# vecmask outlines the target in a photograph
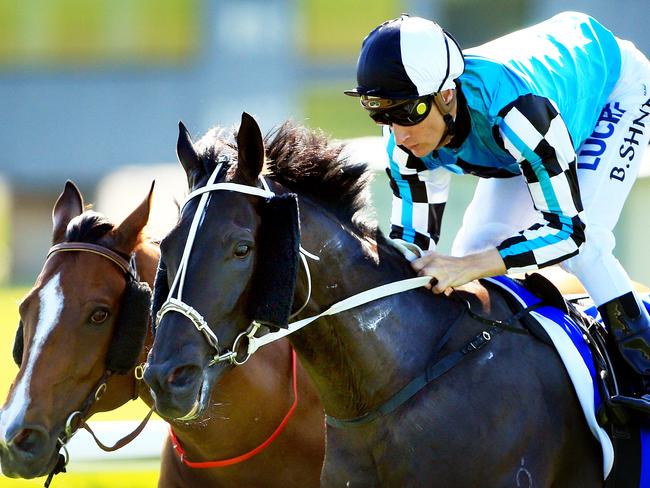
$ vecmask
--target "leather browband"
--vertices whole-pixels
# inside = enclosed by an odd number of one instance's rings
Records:
[[[65,242],[54,245],[50,248],[47,255],[47,258],[58,252],[73,252],[71,251],[88,252],[93,253],[104,257],[113,262],[123,270],[125,274],[131,274],[131,267],[129,262],[123,257],[114,251],[104,246],[90,243],[80,242]]]

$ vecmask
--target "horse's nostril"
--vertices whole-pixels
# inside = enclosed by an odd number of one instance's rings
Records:
[[[44,428],[36,426],[24,427],[12,438],[10,442],[16,449],[26,453],[34,454],[45,447],[49,438],[49,434]]]
[[[173,370],[171,374],[168,375],[167,380],[167,384],[172,387],[177,388],[181,388],[193,382],[200,373],[200,369],[196,366],[190,365],[186,365],[177,368]]]

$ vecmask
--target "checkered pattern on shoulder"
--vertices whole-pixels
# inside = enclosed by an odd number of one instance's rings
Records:
[[[581,217],[582,207],[576,169],[576,156],[571,137],[565,124],[554,103],[548,99],[527,93],[501,109],[498,127],[502,145],[518,162],[528,186],[535,207],[540,213],[540,222],[501,243],[498,248],[509,272],[527,271],[554,264],[577,254],[584,241],[584,224]]]
[[[420,158],[415,157],[403,148],[395,145],[389,152],[389,165],[387,172],[393,194],[390,238],[399,239],[415,244],[422,250],[434,250],[439,238],[442,218],[448,194],[451,173],[440,168],[431,170],[426,167]],[[390,133],[386,130],[384,137],[390,137]]]

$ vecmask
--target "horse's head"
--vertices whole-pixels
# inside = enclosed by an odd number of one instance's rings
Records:
[[[141,232],[148,219],[151,194],[117,227],[97,212],[85,211],[81,194],[73,183],[67,182],[53,209],[53,245],[33,289],[25,297],[19,307],[20,322],[14,347],[14,358],[20,367],[0,416],[0,463],[4,474],[13,477],[31,478],[47,474],[56,462],[61,441],[65,442],[90,412],[115,408],[133,396],[133,380],[127,391],[117,391],[129,383],[112,373],[123,374],[132,370],[141,354],[149,317],[149,289],[135,280],[136,270],[129,258],[142,243]],[[111,377],[108,389],[105,383]]]
[[[176,153],[186,173],[191,192],[182,210],[179,222],[161,243],[161,263],[154,292],[154,312],[158,312],[155,340],[145,371],[145,380],[152,390],[158,412],[165,417],[189,420],[197,417],[207,408],[213,383],[233,364],[241,360],[246,340],[243,334],[255,323],[277,328],[286,326],[294,290],[299,244],[296,195],[286,194],[278,196],[265,189],[260,177],[265,157],[264,142],[258,125],[250,115],[244,114],[235,142],[223,140],[223,131],[210,133],[195,145],[181,123]]]

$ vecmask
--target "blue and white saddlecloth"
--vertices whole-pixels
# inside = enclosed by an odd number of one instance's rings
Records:
[[[612,442],[607,433],[598,423],[596,419],[596,413],[602,402],[599,391],[596,385],[596,372],[591,351],[585,341],[581,329],[571,318],[555,307],[549,306],[543,306],[529,313],[542,325],[552,341],[564,364],[575,389],[579,401],[590,429],[602,446],[604,479],[608,476],[612,468],[614,460],[614,451]],[[542,301],[518,283],[507,277],[501,276],[486,280],[508,291],[524,307],[529,307]],[[641,486],[650,486],[650,431],[642,429],[641,436],[642,453]],[[598,312],[594,306],[584,312],[597,318]],[[650,301],[646,297],[643,302],[650,312]]]

